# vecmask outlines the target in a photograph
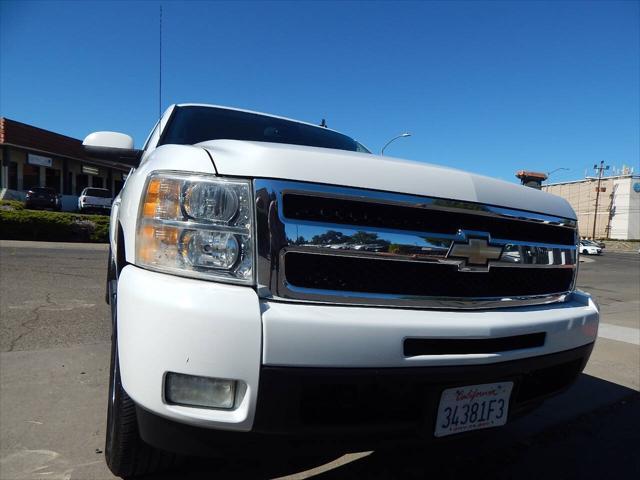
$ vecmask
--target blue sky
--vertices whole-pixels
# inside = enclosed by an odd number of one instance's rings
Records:
[[[460,168],[514,181],[514,170],[524,168],[546,172],[562,166],[572,170],[556,172],[555,180],[578,179],[600,159],[614,166],[631,165],[640,171],[639,2],[246,2],[164,2],[163,7],[163,108],[177,102],[216,103],[269,112],[316,123],[325,117],[330,127],[352,135],[373,150],[379,150],[388,138],[406,130],[414,136],[394,142],[386,154]],[[97,129],[129,132],[140,146],[158,115],[158,16],[160,2],[0,2],[0,115],[80,138]]]

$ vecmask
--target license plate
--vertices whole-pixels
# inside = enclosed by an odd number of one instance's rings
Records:
[[[451,388],[443,391],[439,405],[435,433],[436,438],[459,433],[504,425],[507,421],[509,400],[513,386],[513,382],[496,383],[466,386]]]

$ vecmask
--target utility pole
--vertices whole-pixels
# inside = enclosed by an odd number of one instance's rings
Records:
[[[593,226],[592,239],[595,240],[596,233],[597,219],[598,207],[599,197],[601,186],[601,182],[604,170],[608,170],[610,166],[604,166],[604,161],[601,161],[599,167],[596,163],[593,168],[598,171],[598,181],[596,191],[596,196],[594,216]]]

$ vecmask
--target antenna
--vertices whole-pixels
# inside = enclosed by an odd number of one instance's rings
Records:
[[[162,113],[162,4],[160,4],[159,11],[159,80],[158,103],[158,109],[159,125],[160,131],[162,128],[161,123]]]

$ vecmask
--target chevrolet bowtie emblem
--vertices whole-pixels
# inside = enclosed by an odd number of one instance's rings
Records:
[[[487,239],[475,238],[471,238],[465,243],[454,243],[448,253],[447,258],[454,259],[464,259],[460,266],[461,271],[465,267],[472,267],[467,270],[473,270],[473,267],[484,267],[483,270],[489,267],[489,261],[499,259],[502,252],[502,247],[489,245]]]

